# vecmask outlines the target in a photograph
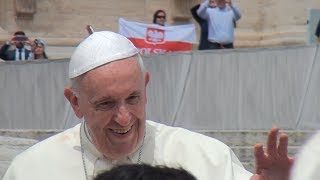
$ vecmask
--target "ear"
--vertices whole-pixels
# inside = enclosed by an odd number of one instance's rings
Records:
[[[74,93],[71,88],[72,87],[66,87],[64,90],[64,95],[69,102],[73,109],[76,115],[80,120],[83,116],[82,112],[81,112],[78,100],[78,98]]]
[[[145,74],[145,88],[148,84],[150,79],[150,74],[151,73],[147,72]]]
[[[146,91],[148,83],[149,83],[150,78],[150,74],[151,73],[147,72],[145,74],[145,92],[144,93],[146,101],[147,103],[147,95]]]

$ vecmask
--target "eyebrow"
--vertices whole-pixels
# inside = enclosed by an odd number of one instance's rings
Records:
[[[109,96],[104,96],[106,97],[102,97],[97,100],[93,101],[89,100],[89,103],[96,105],[97,104],[108,101],[112,101],[115,99]],[[128,97],[132,96],[133,95],[141,95],[141,92],[138,90],[133,91],[131,94],[130,93]]]
[[[113,101],[114,99],[113,98],[109,96],[104,96],[106,97],[102,97],[97,100],[93,101],[89,100],[89,103],[92,104],[96,105],[101,103],[104,102],[109,101]]]

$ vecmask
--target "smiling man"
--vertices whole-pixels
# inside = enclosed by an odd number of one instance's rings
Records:
[[[271,130],[268,140],[267,153],[264,153],[261,145],[256,145],[257,172],[260,173],[254,176],[243,168],[241,163],[229,147],[215,139],[180,128],[167,126],[146,120],[145,113],[145,107],[147,102],[146,89],[150,78],[149,74],[145,69],[137,48],[124,36],[108,31],[94,33],[84,40],[76,49],[70,60],[69,69],[70,86],[65,88],[64,95],[70,103],[76,115],[82,122],[76,126],[41,142],[30,148],[15,158],[5,175],[4,180],[78,180],[82,179],[91,180],[100,173],[122,164],[139,164],[162,165],[177,168],[181,167],[192,173],[198,180],[210,180],[214,179],[225,180],[257,180],[261,179],[286,180],[291,161],[287,156],[287,135],[281,135],[279,144],[277,148],[277,139],[278,129]]]

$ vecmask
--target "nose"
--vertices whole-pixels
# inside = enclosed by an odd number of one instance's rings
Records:
[[[119,125],[124,126],[128,126],[130,124],[131,116],[129,111],[125,105],[121,105],[118,109],[118,111],[116,115],[115,120]]]

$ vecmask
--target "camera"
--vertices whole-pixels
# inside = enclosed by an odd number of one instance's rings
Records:
[[[28,37],[22,35],[18,35],[16,36],[11,40],[14,41],[24,42],[29,40]]]

